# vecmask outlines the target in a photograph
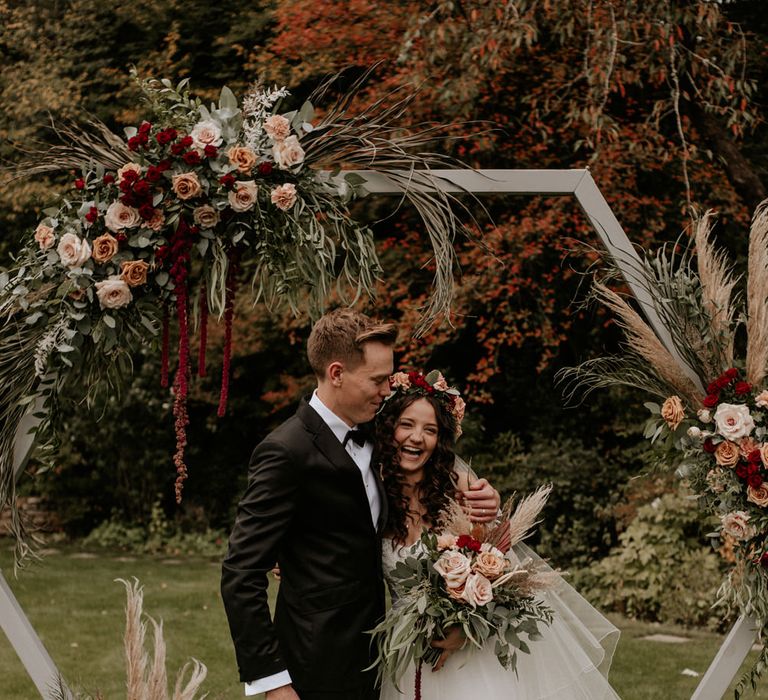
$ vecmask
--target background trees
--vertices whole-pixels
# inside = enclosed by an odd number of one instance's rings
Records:
[[[761,88],[766,74],[765,25],[758,2],[551,0],[391,2],[317,0],[211,4],[200,0],[137,0],[128,6],[113,0],[89,0],[0,2],[0,156],[14,159],[15,147],[52,138],[45,121],[78,118],[90,112],[117,129],[141,118],[138,93],[128,77],[128,65],[157,76],[192,77],[194,89],[210,97],[222,82],[239,89],[258,77],[288,85],[300,100],[328,73],[346,68],[350,79],[379,61],[360,105],[407,84],[421,87],[402,128],[424,121],[461,122],[439,148],[478,168],[589,168],[633,241],[642,247],[677,238],[694,208],[718,210],[720,242],[739,255],[751,209],[765,196],[766,147]],[[645,414],[633,395],[604,394],[575,409],[564,410],[553,372],[616,343],[612,326],[592,311],[575,306],[596,254],[575,241],[595,242],[580,212],[569,199],[484,199],[487,214],[469,201],[492,257],[464,240],[456,243],[462,270],[453,317],[416,342],[409,337],[431,280],[428,253],[408,211],[393,212],[393,201],[372,197],[361,204],[357,215],[375,221],[389,275],[370,309],[399,322],[403,330],[399,358],[401,365],[440,367],[466,392],[472,412],[462,452],[509,490],[552,478],[560,489],[544,529],[544,550],[562,564],[584,563],[607,552],[634,508],[658,493],[655,485],[629,501],[623,485],[644,468],[637,426]],[[300,349],[309,329],[307,318],[272,317],[259,307],[242,309],[235,333],[234,384],[228,417],[215,420],[215,372],[194,387],[185,514],[224,527],[242,487],[248,453],[258,438],[291,411],[291,404],[312,383]],[[29,480],[29,487],[51,494],[73,531],[84,532],[111,514],[146,521],[155,493],[161,493],[171,514],[169,399],[158,386],[157,357],[150,352],[140,360],[134,386],[102,407],[103,420],[76,410],[66,426],[56,474]],[[5,178],[0,196],[0,255],[8,257],[35,225],[37,208],[51,195],[51,182],[11,183]]]

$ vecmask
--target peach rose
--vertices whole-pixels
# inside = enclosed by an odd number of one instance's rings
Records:
[[[281,210],[286,211],[292,208],[296,202],[297,199],[296,188],[292,183],[286,183],[275,188],[271,193],[271,201]]]
[[[102,309],[117,309],[125,306],[132,301],[132,295],[129,287],[126,282],[118,277],[114,276],[102,281],[95,283],[96,292],[100,305]]]
[[[442,554],[434,565],[434,569],[442,576],[445,581],[448,588],[456,588],[465,584],[470,574],[471,561],[461,552],[451,550],[447,550]]]
[[[486,577],[479,573],[473,573],[466,580],[462,597],[473,607],[485,605],[493,600],[493,592],[491,583]]]
[[[188,173],[177,174],[172,176],[172,189],[179,199],[184,200],[188,200],[201,195],[202,188],[197,175],[195,172],[186,172]]]
[[[438,550],[445,550],[453,548],[457,542],[457,536],[450,534],[442,534],[437,536],[437,546]]]
[[[755,450],[759,449],[759,445],[752,437],[747,437],[740,440],[739,445],[740,454],[746,458],[749,454]]]
[[[747,500],[755,504],[760,507],[764,507],[768,506],[768,485],[764,483],[764,484],[757,488],[750,486],[747,489]]]
[[[160,231],[165,225],[165,216],[163,211],[159,208],[155,208],[152,216],[149,220],[145,221],[145,226],[156,232]]]
[[[276,143],[272,150],[274,160],[280,169],[287,169],[300,164],[304,161],[305,154],[299,143],[297,136],[289,136],[283,141]]]
[[[755,398],[755,402],[758,407],[764,408],[768,408],[768,390],[762,390]]]
[[[40,222],[37,227],[34,234],[34,240],[39,244],[40,250],[47,250],[54,246],[55,240],[55,236],[53,228]]]
[[[455,600],[462,602],[465,602],[464,595],[465,586],[463,585],[453,588],[454,587],[448,587],[447,590],[448,595]]]
[[[746,405],[735,405],[723,403],[718,406],[714,416],[714,419],[717,426],[717,432],[728,440],[736,440],[748,436],[755,427],[754,421]]]
[[[255,205],[257,194],[257,184],[253,181],[246,181],[237,183],[237,189],[228,193],[228,199],[232,209],[237,212],[243,212],[251,209]]]
[[[93,244],[92,258],[98,263],[106,263],[110,261],[118,251],[118,240],[108,233],[106,233],[94,239]]]
[[[681,400],[678,396],[674,395],[666,399],[661,408],[661,417],[664,419],[671,430],[676,430],[685,417],[684,407]]]
[[[432,386],[437,390],[442,391],[446,391],[449,387],[448,383],[442,374],[438,372],[438,378]]]
[[[463,419],[465,415],[465,409],[466,405],[463,399],[459,396],[454,396],[454,403],[452,411],[458,422],[460,423]]]
[[[91,256],[91,249],[87,241],[72,233],[65,233],[61,238],[57,249],[62,265],[70,268],[81,267]]]
[[[401,388],[406,389],[410,388],[411,384],[408,374],[405,372],[397,372],[390,377],[390,385],[394,388]]]
[[[112,231],[118,231],[125,228],[130,228],[138,226],[141,222],[141,218],[137,209],[125,205],[121,202],[117,201],[110,204],[105,215],[105,224],[108,229]]]
[[[717,445],[714,453],[716,462],[722,466],[733,467],[738,463],[740,456],[740,449],[735,443],[725,440]]]
[[[191,131],[190,135],[193,140],[194,147],[202,150],[208,145],[219,147],[222,142],[221,128],[219,124],[212,120],[204,120],[196,124]]]
[[[213,207],[209,205],[203,205],[195,209],[193,213],[193,217],[196,224],[202,228],[210,229],[217,225],[220,219],[219,212]]]
[[[282,141],[290,135],[290,121],[281,115],[273,115],[266,119],[264,123],[264,130],[271,139],[277,142]]]
[[[749,524],[750,517],[745,511],[736,511],[727,514],[721,517],[722,531],[737,540],[747,540],[751,538],[755,535],[755,527]]]
[[[117,177],[118,183],[122,181],[124,174],[129,171],[133,171],[137,176],[140,176],[142,171],[142,166],[137,163],[129,162],[117,170]]]
[[[147,280],[147,272],[150,266],[144,260],[137,260],[135,261],[122,261],[120,277],[123,281],[131,287],[136,287],[145,284]]]
[[[258,159],[256,153],[250,148],[242,146],[232,146],[228,152],[228,156],[230,163],[236,167],[238,171],[244,174],[250,174]]]
[[[476,556],[472,566],[472,570],[477,573],[481,574],[491,581],[499,577],[504,571],[507,565],[507,561],[500,552],[498,554],[492,551],[482,551]]]
[[[761,443],[758,448],[760,452],[761,459],[764,465],[768,466],[768,443]]]

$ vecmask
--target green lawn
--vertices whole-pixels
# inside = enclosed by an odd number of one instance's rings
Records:
[[[169,655],[169,673],[172,677],[187,657],[194,656],[208,665],[209,675],[204,687],[211,700],[244,698],[241,685],[237,682],[235,663],[219,593],[219,562],[196,558],[180,560],[146,557],[99,556],[84,559],[79,551],[70,546],[49,554],[43,565],[22,573],[18,579],[12,578],[11,553],[6,546],[0,550],[0,567],[54,660],[70,685],[92,692],[101,691],[107,699],[124,697],[124,671],[122,655],[124,588],[113,579],[137,577],[145,586],[144,608],[152,617],[163,618]],[[680,674],[686,668],[703,673],[722,641],[719,635],[639,623],[618,618],[613,620],[623,631],[611,675],[613,685],[624,700],[669,700],[689,698],[699,679]],[[39,697],[7,640],[0,634],[0,699],[5,700],[30,700]],[[662,632],[690,637],[691,641],[683,644],[665,644],[641,640],[644,635]]]

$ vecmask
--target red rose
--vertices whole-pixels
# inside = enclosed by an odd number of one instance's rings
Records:
[[[201,163],[201,158],[200,154],[196,151],[189,151],[183,154],[183,160],[189,165],[197,165]]]
[[[761,453],[759,449],[755,449],[749,453],[748,458],[749,462],[757,464],[761,463]]]
[[[85,216],[86,221],[93,224],[97,220],[98,216],[98,209],[95,207],[91,207],[88,212]]]
[[[747,464],[746,471],[747,475],[750,476],[759,472],[760,468],[757,464],[751,462]]]
[[[744,381],[736,382],[735,389],[735,393],[740,396],[742,396],[751,393],[752,387],[750,383]]]
[[[146,134],[150,131],[152,126],[150,122],[145,121],[139,126],[138,130],[139,134]]]
[[[180,142],[182,146],[187,147],[191,145],[192,145],[193,141],[192,137],[188,135],[188,136],[183,137]]]
[[[79,178],[75,180],[74,184],[75,188],[79,190],[83,190],[85,187],[85,181],[81,178]]]
[[[715,394],[708,394],[703,401],[703,405],[707,408],[712,408],[716,406],[719,402],[719,395]]]
[[[122,232],[118,232],[115,236],[119,243],[120,242],[125,242],[127,239],[127,234],[121,231]]]
[[[133,151],[137,151],[140,147],[141,143],[140,139],[136,136],[135,136],[128,139],[128,146],[129,150]]]
[[[465,548],[477,552],[481,551],[481,544],[479,541],[468,535],[462,535],[458,537],[456,545],[460,548]]]
[[[122,203],[127,206],[131,207],[135,207],[137,203],[135,196],[131,192],[127,192],[127,193],[123,195],[119,198]]]
[[[734,379],[738,377],[739,375],[739,370],[736,368],[730,368],[723,374],[726,376],[730,379]]]
[[[146,180],[153,183],[157,182],[162,176],[162,171],[158,167],[154,166],[150,166],[147,168],[147,172],[145,176]]]
[[[157,167],[160,171],[164,172],[168,170],[172,167],[172,162],[166,159],[162,159],[158,164]]]
[[[716,446],[713,442],[711,438],[707,438],[704,440],[703,447],[704,451],[708,453],[714,453],[716,450]]]
[[[270,175],[273,170],[273,166],[271,162],[263,162],[259,164],[257,170],[259,175],[266,176]]]
[[[144,204],[139,207],[139,213],[143,220],[149,220],[153,218],[155,212],[154,207],[150,204]]]
[[[214,158],[218,155],[218,151],[217,147],[209,144],[204,147],[204,155],[209,158]]]
[[[764,552],[766,553],[763,553],[760,559],[760,564],[764,567],[768,567],[768,552]]]
[[[726,376],[724,375],[717,379],[715,383],[719,390],[726,389],[732,381]]]
[[[121,183],[124,182],[132,183],[138,179],[140,175],[136,171],[132,169],[128,169],[122,174]]]
[[[708,394],[715,394],[719,393],[721,387],[717,380],[712,382],[708,385],[706,390]]]
[[[186,146],[179,142],[180,143],[176,143],[171,146],[171,152],[175,155],[180,155],[186,150]]]
[[[133,189],[134,193],[138,196],[143,198],[150,194],[151,190],[150,184],[145,180],[140,180],[135,183]]]
[[[235,176],[229,173],[222,176],[219,181],[225,188],[230,189],[234,186],[236,180]]]
[[[106,185],[111,184],[115,182],[115,176],[111,174],[108,173],[104,175],[103,179],[103,183]]]
[[[762,476],[759,473],[749,474],[747,481],[748,485],[756,489],[762,486],[763,480]]]
[[[129,193],[130,192],[132,187],[132,183],[126,180],[122,180],[119,185],[119,187],[120,191],[124,193]]]
[[[746,478],[748,475],[747,466],[741,462],[735,469],[735,472],[738,477],[742,479]]]
[[[172,128],[168,128],[160,131],[156,134],[156,139],[159,145],[166,145],[176,139],[178,135],[176,130]]]

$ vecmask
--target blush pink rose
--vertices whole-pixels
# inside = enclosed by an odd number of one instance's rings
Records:
[[[222,141],[221,127],[218,123],[212,120],[204,120],[196,124],[190,133],[194,147],[202,150],[208,145],[217,147],[221,145]]]
[[[57,249],[62,265],[71,268],[81,267],[91,256],[91,248],[87,241],[72,233],[65,233],[61,238]]]
[[[136,227],[141,223],[141,217],[137,209],[125,205],[121,202],[117,201],[110,204],[105,215],[105,224],[108,229],[114,232],[120,231],[122,229]]]
[[[283,141],[276,143],[272,151],[275,162],[280,169],[288,169],[300,164],[304,161],[305,154],[296,136],[289,136]]]
[[[297,200],[296,188],[294,184],[290,183],[285,183],[275,188],[271,193],[271,200],[280,210],[287,211],[293,207]]]
[[[465,584],[470,573],[471,569],[471,562],[465,555],[460,552],[451,550],[446,550],[439,558],[433,567],[444,579],[448,588],[457,588]]]
[[[34,240],[39,244],[40,250],[47,250],[53,247],[55,240],[55,236],[53,228],[40,222],[37,227],[34,234]]]
[[[257,196],[257,184],[253,181],[243,181],[237,183],[237,189],[228,193],[228,197],[229,203],[232,209],[237,212],[244,212],[250,210],[256,202]]]
[[[483,606],[493,600],[493,591],[491,582],[486,577],[479,573],[473,573],[467,579],[464,586],[464,591],[462,596],[471,607]]]
[[[285,140],[290,134],[290,121],[281,115],[273,115],[264,121],[264,130],[270,138],[276,142]]]
[[[119,277],[114,276],[95,284],[96,292],[100,305],[102,309],[117,309],[125,306],[132,301],[132,295],[129,287],[127,283]]]

